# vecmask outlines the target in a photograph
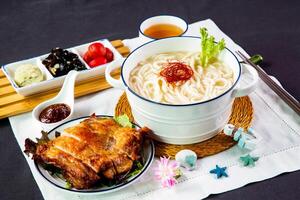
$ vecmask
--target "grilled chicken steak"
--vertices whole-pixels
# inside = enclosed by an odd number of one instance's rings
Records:
[[[76,125],[65,129],[60,135],[54,139],[38,144],[27,138],[25,142],[25,152],[33,153],[33,159],[40,163],[51,164],[60,169],[64,177],[74,188],[81,189],[91,188],[96,183],[103,178],[110,180],[114,179],[120,175],[124,174],[130,171],[133,165],[133,162],[140,158],[140,152],[143,140],[143,135],[148,133],[151,130],[147,128],[136,129],[127,127],[122,127],[110,118],[98,118],[94,115]]]

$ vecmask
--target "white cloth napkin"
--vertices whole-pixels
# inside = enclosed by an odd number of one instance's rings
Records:
[[[211,194],[220,193],[242,187],[248,183],[260,181],[273,177],[285,172],[300,170],[300,117],[290,108],[266,85],[260,80],[256,91],[250,95],[254,108],[254,116],[253,127],[263,139],[260,145],[250,154],[261,157],[254,168],[242,167],[238,161],[239,157],[250,152],[240,150],[237,146],[216,155],[197,160],[197,169],[191,172],[183,170],[184,175],[179,179],[179,183],[175,187],[168,189],[162,188],[160,184],[153,179],[153,169],[155,162],[152,164],[151,169],[134,184],[117,192],[109,194],[93,196],[81,196],[63,192],[58,190],[44,181],[34,168],[33,161],[25,156],[35,179],[43,195],[46,200],[85,199],[110,199],[108,200],[126,199],[130,200],[137,199],[169,199],[178,200],[182,199],[197,200],[204,198]],[[93,113],[100,114],[108,114],[113,115],[115,105],[123,91],[115,89],[110,89],[101,92],[76,99],[75,108],[77,117]],[[27,137],[34,138],[39,136],[40,126],[33,121],[30,113],[24,114],[9,118],[13,131],[21,149],[24,150],[24,141]],[[225,38],[227,47],[233,50],[240,50],[245,53],[245,52],[220,30],[212,20],[205,20],[189,25],[188,35],[199,35],[199,28],[203,26],[218,39]],[[208,171],[216,165],[227,166],[228,178],[217,179]],[[132,50],[141,44],[142,40],[134,38],[123,41]]]

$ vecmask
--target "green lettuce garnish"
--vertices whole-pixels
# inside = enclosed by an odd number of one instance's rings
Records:
[[[218,54],[225,48],[225,41],[223,38],[220,42],[216,43],[215,44],[215,39],[213,36],[209,36],[206,28],[200,28],[201,39],[202,39],[201,43],[201,47],[202,51],[200,55],[200,63],[203,67],[207,67],[209,63],[213,62]]]
[[[66,182],[65,188],[70,189],[72,188],[72,184],[67,181]]]
[[[133,167],[135,169],[133,170],[128,174],[126,175],[126,179],[134,176],[138,174],[142,171],[143,167],[143,164],[139,161],[134,161]]]
[[[114,119],[117,123],[123,127],[128,127],[133,128],[133,124],[130,122],[129,118],[125,113],[124,115],[116,116],[115,115]]]
[[[38,144],[42,144],[47,142],[50,141],[49,137],[48,136],[48,132],[42,130],[41,133],[42,134],[41,138],[36,138]]]

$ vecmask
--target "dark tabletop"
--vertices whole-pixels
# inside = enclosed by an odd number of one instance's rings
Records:
[[[144,0],[100,0],[96,1],[86,0],[34,0],[18,1],[9,0],[0,2],[0,65],[47,53],[53,47],[60,46],[65,48],[89,42],[101,38],[118,39],[136,37],[139,24],[144,19],[153,15],[168,14],[180,16],[190,23],[205,19],[210,18],[228,35],[239,44],[250,54],[261,53],[266,61],[262,65],[268,73],[278,78],[286,90],[290,92],[296,99],[300,99],[300,21],[300,1],[265,1],[259,0],[255,1],[225,0],[221,1],[211,0],[163,0],[148,1]],[[12,132],[8,119],[2,119],[0,123],[0,199],[42,199],[42,196],[35,182],[27,164]],[[211,195],[209,199],[226,199],[230,200],[239,199],[300,199],[300,171],[292,172],[262,182],[251,184],[236,190],[217,195]]]

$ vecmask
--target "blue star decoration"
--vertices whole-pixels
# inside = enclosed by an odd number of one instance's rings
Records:
[[[242,156],[240,157],[240,161],[242,162],[244,166],[255,166],[255,162],[258,161],[259,157],[253,157],[248,154],[246,156]]]
[[[222,176],[227,177],[228,177],[227,173],[225,172],[227,168],[228,167],[219,167],[217,164],[215,169],[210,170],[210,173],[218,175],[217,176],[217,178],[221,178]]]

